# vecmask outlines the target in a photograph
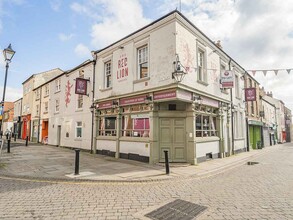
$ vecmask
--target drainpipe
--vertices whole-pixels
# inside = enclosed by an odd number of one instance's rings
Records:
[[[39,109],[39,113],[38,128],[38,138],[37,136],[38,140],[37,138],[37,143],[41,142],[39,141],[40,135],[40,128],[41,114],[41,107],[42,93],[42,86],[40,89],[40,103],[39,107],[40,105]]]
[[[230,88],[230,93],[231,109],[230,107],[231,113],[231,123],[232,135],[231,139],[232,137],[232,155],[234,155],[234,116],[233,107],[234,109],[233,104],[233,99],[232,88]],[[229,69],[231,72],[231,58],[229,61]]]
[[[95,109],[94,105],[95,97],[95,74],[97,58],[97,54],[94,52],[92,52],[93,60],[93,75],[92,80],[93,78],[92,96],[92,106],[91,111],[92,117],[91,134],[91,154],[96,153],[95,144],[94,140],[96,140],[96,135],[94,135],[95,117]]]

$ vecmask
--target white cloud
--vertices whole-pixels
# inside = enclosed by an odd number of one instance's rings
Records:
[[[95,20],[91,30],[92,44],[95,48],[101,48],[106,46],[118,40],[134,31],[151,22],[151,21],[143,16],[143,9],[141,5],[138,0],[126,0],[122,1],[110,0],[93,0],[83,4],[75,3],[71,5],[71,9],[77,13],[87,16]]]
[[[23,94],[22,88],[16,88],[8,87],[7,85],[5,95],[5,101],[13,102],[17,100],[22,97],[22,92]],[[0,93],[2,99],[3,93],[3,86],[0,86]]]
[[[50,1],[50,5],[53,10],[57,12],[58,10],[59,12],[62,2],[61,0],[50,0],[49,3]]]
[[[86,46],[82,44],[78,44],[75,48],[75,50],[74,50],[76,54],[80,57],[83,57],[90,58],[91,54],[90,50]]]
[[[71,40],[74,35],[75,34],[71,34],[67,35],[63,33],[61,33],[58,35],[59,39],[59,40],[63,41],[67,41]]]

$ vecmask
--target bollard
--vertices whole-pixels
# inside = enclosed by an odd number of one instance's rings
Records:
[[[7,153],[10,153],[10,141],[12,140],[8,139],[7,142]]]
[[[75,157],[75,175],[79,175],[79,157],[80,149],[75,149],[75,154],[76,152]]]
[[[165,156],[165,160],[166,174],[169,174],[170,173],[169,166],[168,153],[168,151],[164,151]]]
[[[14,142],[16,142],[16,133],[14,133]]]
[[[26,142],[25,146],[28,146],[28,136],[26,136]]]

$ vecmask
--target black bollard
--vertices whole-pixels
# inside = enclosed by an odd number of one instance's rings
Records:
[[[10,153],[10,141],[12,140],[8,139],[7,142],[7,153]]]
[[[75,154],[76,152],[75,157],[75,175],[79,175],[79,157],[80,149],[75,149]]]
[[[14,142],[16,142],[16,133],[14,133]]]
[[[171,173],[170,172],[169,167],[168,152],[169,151],[164,151],[165,159],[166,175],[167,174]]]
[[[28,136],[26,136],[26,142],[25,146],[28,146]]]

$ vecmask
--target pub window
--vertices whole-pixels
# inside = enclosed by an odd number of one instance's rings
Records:
[[[101,136],[116,136],[116,117],[101,117],[99,120],[99,127],[98,134]]]
[[[149,118],[145,116],[135,115],[124,115],[126,116],[122,116],[122,136],[135,137],[149,137],[150,128],[149,119]]]
[[[138,49],[137,51],[138,61],[138,69],[139,79],[145,78],[148,77],[148,46],[146,45]]]
[[[214,113],[213,112],[215,111],[208,111],[204,113],[201,113],[200,111],[196,117],[196,137],[204,137],[217,136],[218,131],[216,129],[216,123],[217,119],[215,114],[209,114],[208,112]]]

